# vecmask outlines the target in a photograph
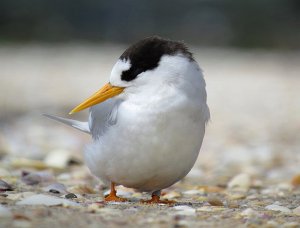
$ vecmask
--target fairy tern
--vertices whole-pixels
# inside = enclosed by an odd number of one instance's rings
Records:
[[[47,116],[85,132],[90,133],[93,139],[91,143],[86,146],[84,155],[86,163],[92,174],[111,186],[110,194],[105,197],[105,201],[125,201],[126,199],[118,197],[116,193],[115,185],[121,185],[141,191],[152,193],[152,199],[144,202],[153,203],[170,203],[159,198],[161,190],[170,186],[177,182],[187,175],[192,168],[199,154],[205,132],[205,128],[210,115],[207,103],[206,84],[201,70],[190,51],[184,43],[165,39],[154,36],[139,41],[131,46],[122,54],[113,67],[108,83],[97,92],[72,110],[70,114],[77,112],[90,107],[89,118],[88,122],[84,122],[48,115]]]

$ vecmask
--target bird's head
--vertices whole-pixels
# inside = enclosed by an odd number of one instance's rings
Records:
[[[144,86],[152,87],[157,85],[160,83],[169,83],[176,79],[176,77],[183,75],[190,63],[194,61],[192,54],[188,50],[184,43],[164,39],[154,36],[139,41],[128,48],[118,59],[111,72],[109,82],[89,98],[73,109],[70,114],[77,112],[102,102],[108,99],[121,94],[133,88],[146,87]],[[196,63],[195,67],[199,67]]]

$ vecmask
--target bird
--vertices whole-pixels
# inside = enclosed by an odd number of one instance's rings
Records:
[[[87,122],[83,122],[51,115],[46,116],[92,135],[92,141],[84,148],[84,160],[91,173],[110,187],[110,193],[103,199],[107,202],[124,202],[129,200],[117,195],[116,185],[121,185],[151,194],[151,199],[140,201],[144,203],[173,203],[173,200],[161,200],[161,191],[169,187],[184,178],[193,167],[197,159],[203,140],[207,123],[210,118],[210,112],[207,103],[206,83],[204,79],[203,72],[185,43],[155,36],[151,36],[138,41],[127,48],[117,60],[112,69],[108,82],[97,92],[74,108],[69,115],[89,108],[89,117]]]

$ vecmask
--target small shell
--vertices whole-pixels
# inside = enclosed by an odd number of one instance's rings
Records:
[[[289,208],[282,206],[274,204],[270,205],[269,205],[265,207],[267,210],[278,211],[285,213],[291,213],[291,210]]]
[[[210,198],[209,197],[208,202],[211,206],[224,206],[223,202],[219,199],[217,198]]]
[[[58,205],[73,206],[77,206],[78,204],[69,200],[56,197],[47,195],[39,194],[31,196],[30,196],[16,203],[18,205],[40,205],[53,206]]]
[[[177,212],[176,213],[176,215],[180,215],[191,216],[196,215],[196,209],[193,208],[185,205],[182,205],[173,207]]]
[[[3,191],[12,191],[13,189],[13,187],[4,181],[0,179],[0,192]]]
[[[236,192],[234,193],[228,193],[227,196],[230,200],[237,200],[244,199],[248,196],[247,195],[241,192]]]
[[[21,180],[25,183],[29,185],[34,185],[38,184],[42,182],[49,182],[53,180],[54,178],[52,174],[48,172],[35,172],[31,173],[23,170]]]
[[[238,190],[245,191],[249,190],[251,184],[251,180],[250,175],[245,173],[241,173],[233,177],[228,184],[228,188]]]
[[[224,207],[210,206],[205,206],[197,208],[198,209],[195,211],[199,212],[197,211],[202,212],[209,212],[222,211],[226,209]]]
[[[64,184],[58,183],[52,183],[54,184],[50,184],[49,186],[43,188],[44,191],[53,193],[58,194],[64,194],[68,193],[68,192]]]
[[[193,189],[192,190],[188,190],[183,192],[184,195],[203,195],[204,193],[204,191]]]
[[[244,210],[239,214],[242,216],[246,218],[256,217],[258,216],[258,212],[250,208],[248,208]]]
[[[82,163],[72,155],[71,151],[64,150],[60,149],[58,149],[50,152],[46,157],[44,161],[48,166],[53,167],[60,169],[63,169],[67,167],[70,163],[71,162],[78,163]]]

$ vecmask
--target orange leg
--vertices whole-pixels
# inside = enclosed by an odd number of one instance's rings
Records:
[[[115,183],[111,182],[111,190],[109,195],[105,197],[105,201],[108,202],[122,202],[129,201],[125,198],[122,198],[117,196],[116,193],[117,193],[115,189]]]
[[[155,191],[157,192],[152,193],[152,198],[149,200],[143,200],[139,201],[142,203],[149,204],[175,204],[176,202],[177,201],[169,200],[161,200],[160,197],[160,191]]]

